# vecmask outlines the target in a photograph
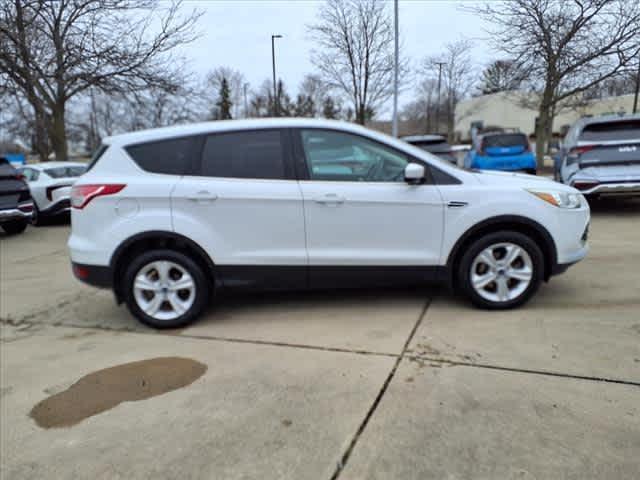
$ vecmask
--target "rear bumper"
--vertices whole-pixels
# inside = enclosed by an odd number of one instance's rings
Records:
[[[113,275],[110,267],[104,266],[89,265],[72,262],[72,270],[75,277],[79,280],[89,285],[99,288],[111,288],[113,281]]]

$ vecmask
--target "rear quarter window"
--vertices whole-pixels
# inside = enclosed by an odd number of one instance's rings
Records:
[[[586,125],[579,136],[579,140],[590,141],[613,141],[640,140],[640,119],[638,120],[631,120],[610,122],[596,123]]]
[[[94,153],[85,170],[87,172],[93,168],[99,160],[109,147],[108,145],[100,145],[96,151]]]
[[[129,155],[139,167],[148,172],[154,173],[176,175],[183,175],[190,169],[197,145],[198,137],[184,137],[138,144],[125,147],[125,149]]]

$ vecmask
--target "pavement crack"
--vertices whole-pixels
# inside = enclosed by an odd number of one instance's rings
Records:
[[[401,353],[397,355],[393,366],[386,378],[374,401],[349,444],[347,448],[341,457],[330,480],[337,480],[346,466],[353,451],[360,437],[366,428],[369,422],[385,394],[390,384],[394,377],[402,359],[404,358],[409,346],[422,322],[431,303],[431,299],[428,299],[423,308],[403,346]]]
[[[271,346],[340,353],[398,358],[400,356],[394,353],[345,348],[283,342],[253,339],[247,339],[228,337],[189,334],[181,333],[177,334],[170,331],[143,331],[125,327],[119,328],[112,328],[99,325],[89,325],[65,323],[53,323],[21,320],[17,321],[9,319],[0,319],[0,323],[13,326],[22,325],[36,325],[52,327],[72,328],[103,331],[104,332],[124,332],[134,334],[163,336],[168,337],[234,343]]]
[[[602,377],[573,374],[559,372],[519,368],[515,367],[508,367],[497,365],[451,360],[444,359],[440,357],[434,357],[422,355],[407,355],[405,358],[416,361],[425,361],[454,366],[463,366],[501,371],[528,374],[539,375],[570,379],[609,383],[627,385],[640,387],[640,382]]]

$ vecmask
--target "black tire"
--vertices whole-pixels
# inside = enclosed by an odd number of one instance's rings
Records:
[[[2,227],[8,235],[15,235],[24,232],[27,226],[27,221],[23,220],[12,220],[2,224]]]
[[[538,289],[544,277],[544,258],[541,249],[531,238],[521,233],[510,231],[501,231],[485,235],[473,242],[463,255],[458,265],[457,278],[457,284],[461,289],[463,294],[475,305],[481,308],[492,310],[510,309],[520,306],[530,299]],[[481,296],[471,285],[471,267],[476,257],[485,249],[496,243],[509,242],[517,245],[526,251],[531,259],[533,270],[529,286],[515,298],[507,301],[491,301]]]
[[[178,328],[183,327],[195,321],[209,302],[211,286],[207,276],[199,265],[190,257],[178,251],[166,249],[159,249],[146,252],[132,259],[125,271],[123,279],[124,283],[122,289],[123,298],[130,312],[142,323],[157,329]],[[150,263],[165,260],[178,264],[190,274],[195,284],[195,298],[190,308],[184,313],[178,317],[170,320],[159,320],[145,313],[138,305],[135,298],[133,289],[134,279],[141,269]]]
[[[43,224],[43,219],[39,210],[34,200],[34,207],[33,209],[31,221],[32,225],[37,226],[42,226]]]
[[[537,169],[529,169],[525,170],[525,172],[531,175],[537,175]]]

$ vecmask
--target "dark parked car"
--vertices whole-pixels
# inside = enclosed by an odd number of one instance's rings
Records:
[[[457,159],[446,139],[446,138],[440,135],[421,135],[417,136],[412,136],[402,137],[405,141],[437,156],[456,165]]]
[[[15,234],[23,232],[30,221],[33,209],[33,203],[30,194],[29,188],[22,177],[9,162],[6,158],[0,156],[0,226],[7,234]]]
[[[593,197],[602,196],[640,196],[640,114],[622,116],[615,115],[585,118],[578,121],[568,130],[557,158],[555,175],[556,179],[579,190],[585,195]]]

